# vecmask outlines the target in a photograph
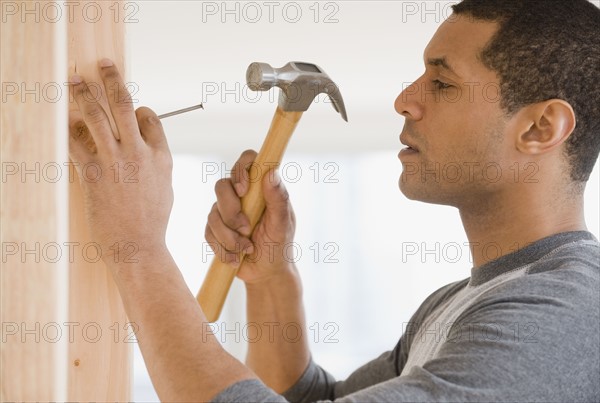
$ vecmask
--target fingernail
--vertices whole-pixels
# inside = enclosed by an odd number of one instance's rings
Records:
[[[114,64],[112,60],[107,58],[103,58],[99,63],[99,66],[103,68],[108,67],[110,67],[114,65]]]
[[[70,84],[76,85],[81,83],[82,81],[82,77],[78,75],[72,75],[69,80]]]

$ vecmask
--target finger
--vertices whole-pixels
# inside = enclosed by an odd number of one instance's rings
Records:
[[[231,177],[232,182],[238,196],[241,197],[245,195],[249,188],[249,184],[250,180],[249,171],[257,155],[256,151],[252,150],[247,150],[242,153],[240,157],[233,167]]]
[[[220,245],[217,241],[209,225],[206,225],[205,229],[205,233],[204,235],[207,243],[213,252],[213,253],[217,254],[218,253],[220,249]]]
[[[168,149],[168,145],[162,124],[158,116],[150,108],[144,107],[140,107],[135,112],[138,125],[142,137],[147,144],[153,147],[164,147]]]
[[[216,202],[208,217],[208,226],[212,232],[216,240],[226,251],[239,253],[241,251],[246,251],[246,253],[251,253],[253,249],[252,243],[248,238],[244,237],[234,230],[226,226],[219,212]]]
[[[207,224],[205,231],[205,238],[215,255],[219,260],[236,268],[237,268],[241,265],[239,257],[239,253],[227,251],[218,241],[211,229]]]
[[[69,142],[68,140],[69,150],[69,158],[74,162],[81,164],[85,164],[88,159],[89,151],[85,145],[80,141],[79,141],[72,136],[69,136]]]
[[[97,149],[92,137],[85,123],[81,114],[78,110],[71,110],[69,113],[69,155],[74,162],[84,163],[88,162],[92,154],[96,153]]]
[[[250,225],[250,221],[246,215],[241,211],[241,201],[234,189],[230,179],[220,179],[215,185],[215,192],[217,196],[217,204],[218,210],[226,226],[239,232],[244,235],[249,236],[251,231]]]
[[[141,140],[141,136],[133,106],[131,97],[117,68],[111,60],[107,59],[102,59],[99,64],[100,66],[100,74],[107,92],[108,102],[112,116],[113,116],[121,141],[125,145],[133,145],[137,143]]]
[[[108,117],[106,113],[98,101],[99,97],[98,94],[94,95],[90,90],[88,86],[80,76],[72,76],[70,82],[70,88],[86,127],[93,138],[94,143],[100,150],[113,149],[116,145],[116,141],[113,134]]]
[[[275,228],[284,228],[289,227],[290,223],[294,223],[294,213],[289,198],[289,194],[276,170],[270,170],[263,179],[263,196],[265,200],[265,211],[263,219]]]

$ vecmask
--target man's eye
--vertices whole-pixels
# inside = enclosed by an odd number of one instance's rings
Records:
[[[442,82],[438,80],[433,80],[433,84],[437,87],[436,88],[441,90],[443,89],[447,89],[452,87],[452,85]]]

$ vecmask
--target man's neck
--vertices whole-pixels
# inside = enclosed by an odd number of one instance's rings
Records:
[[[587,230],[583,213],[583,196],[578,196],[565,200],[551,200],[542,192],[531,194],[523,194],[518,198],[502,198],[486,203],[486,207],[478,209],[472,207],[459,209],[462,221],[470,246],[474,266],[479,267],[493,260],[521,249],[536,241],[549,236],[563,232]]]

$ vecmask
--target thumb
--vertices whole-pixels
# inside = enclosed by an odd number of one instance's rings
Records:
[[[153,110],[147,107],[140,107],[135,112],[141,134],[146,143],[151,146],[163,146],[168,149],[168,146],[165,133],[161,121]]]
[[[276,169],[273,169],[268,172],[263,179],[263,195],[265,202],[265,216],[268,220],[268,222],[272,223],[278,227],[281,225],[288,224],[291,218],[291,205],[289,201],[289,194],[282,181],[281,178]]]

